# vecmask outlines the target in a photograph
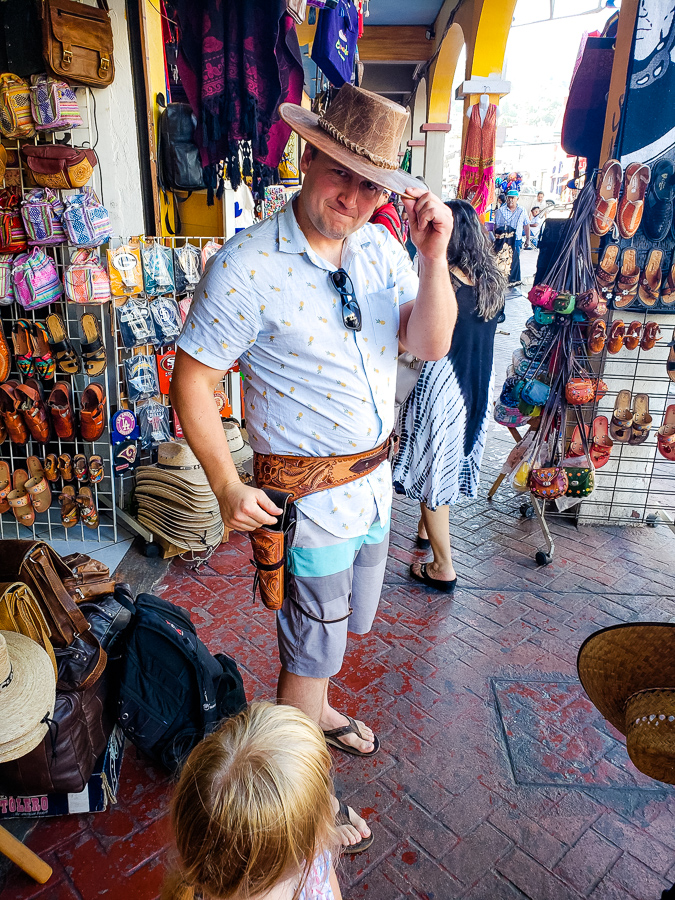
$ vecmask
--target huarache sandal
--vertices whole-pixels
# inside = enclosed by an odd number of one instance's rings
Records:
[[[595,468],[599,468],[605,465],[610,457],[613,442],[609,436],[608,431],[608,421],[606,416],[598,416],[593,420],[590,446],[589,451],[590,458],[592,463]]]
[[[39,322],[35,322],[31,324],[31,332],[34,348],[33,359],[37,373],[43,380],[54,380],[56,368],[56,363],[49,344],[49,336],[47,331],[43,324]]]
[[[104,475],[103,459],[100,455],[95,454],[90,457],[88,466],[89,470],[89,477],[90,483],[94,484],[98,483],[103,479]]]
[[[675,382],[675,330],[674,328],[671,341],[669,344],[669,354],[666,363],[666,367],[669,378],[671,381]]]
[[[588,328],[587,346],[590,354],[597,354],[601,353],[605,346],[607,338],[607,328],[604,319],[600,318],[596,318],[589,323]]]
[[[86,459],[84,454],[76,454],[73,458],[73,464],[75,477],[78,482],[83,482],[88,480],[88,469]]]
[[[415,572],[413,566],[414,564],[409,567],[410,574],[413,579],[425,585],[446,593],[452,593],[455,588],[457,580],[456,578],[449,581],[431,578],[427,572],[427,564],[420,564],[420,573]]]
[[[673,264],[666,275],[665,281],[662,286],[661,295],[661,303],[665,306],[672,306],[675,302],[675,264]]]
[[[659,451],[663,457],[669,460],[675,460],[675,405],[671,405],[666,408],[662,425],[658,430],[657,441],[657,446]]]
[[[357,843],[341,847],[341,853],[347,855],[353,855],[367,850],[372,844],[374,840],[374,835],[371,829],[371,834],[367,837],[363,838]],[[339,800],[339,810],[336,814],[336,826],[350,825],[355,828],[350,816],[351,808],[346,805],[343,801]]]
[[[662,337],[658,322],[650,321],[644,324],[644,329],[640,343],[641,350],[647,351],[651,350],[655,345],[656,341]]]
[[[26,379],[24,383],[16,386],[15,393],[21,400],[20,407],[24,420],[33,440],[40,443],[48,443],[51,429],[46,407],[44,401],[42,386],[38,380],[33,377]]]
[[[651,170],[648,166],[638,162],[628,164],[624,174],[624,188],[616,218],[619,234],[624,238],[632,238],[638,229],[642,218],[644,207],[644,200],[650,180]]]
[[[0,321],[0,383],[4,382],[9,377],[11,366],[11,356],[2,325],[2,321]]]
[[[609,429],[609,432],[614,441],[625,443],[629,441],[632,434],[632,425],[633,415],[631,407],[632,391],[624,390],[620,390],[617,396],[613,413]]]
[[[29,493],[32,505],[36,513],[41,513],[47,510],[51,505],[51,491],[40,461],[37,457],[32,456],[27,458],[27,464],[30,477],[25,486],[26,491]]]
[[[87,487],[81,487],[76,498],[76,502],[80,511],[80,517],[88,528],[93,529],[97,529],[99,522],[99,517],[91,490]]]
[[[619,266],[617,260],[620,248],[618,244],[609,244],[606,247],[602,258],[596,270],[596,279],[600,294],[606,304],[609,302],[613,296],[617,279],[619,272]]]
[[[16,362],[20,373],[26,376],[31,376],[35,374],[35,366],[33,358],[35,348],[32,339],[30,322],[24,319],[20,319],[12,326],[12,341]]]
[[[611,323],[608,334],[607,345],[607,349],[610,354],[614,354],[618,353],[623,345],[623,342],[626,330],[624,322],[621,320],[616,320]]]
[[[637,393],[634,399],[632,427],[632,433],[628,443],[631,445],[638,445],[644,443],[647,439],[652,422],[652,417],[649,413],[649,398],[647,394],[641,393]]]
[[[11,475],[8,463],[0,460],[0,514],[7,512],[10,508],[7,498],[12,488],[11,481]]]
[[[26,490],[25,485],[28,480],[28,473],[22,469],[17,469],[14,473],[14,489],[7,495],[7,500],[18,523],[29,528],[33,526],[35,519],[35,511],[32,506],[30,496]]]
[[[80,370],[80,361],[69,340],[63,320],[59,314],[52,313],[47,316],[45,324],[49,335],[49,340],[52,353],[55,357],[57,366],[60,371],[67,374],[77,374]]]
[[[107,362],[105,350],[98,321],[92,313],[85,313],[80,318],[81,329],[84,337],[81,343],[81,353],[86,373],[92,377],[99,375],[106,369]]]
[[[580,426],[576,425],[573,432],[568,451],[567,458],[572,458],[584,456],[584,444],[581,431]],[[587,443],[590,436],[590,426],[584,424],[584,430],[586,435]]]
[[[45,476],[49,481],[53,482],[57,480],[59,476],[58,465],[58,460],[56,454],[47,454],[44,463],[44,470]]]
[[[361,733],[355,720],[350,716],[343,714],[350,724],[333,729],[323,730],[324,737],[328,745],[341,750],[349,754],[361,757],[370,757],[376,754],[379,750],[380,746],[379,740],[375,735],[373,738],[373,750],[366,752],[362,752],[338,739],[352,733],[357,735],[361,740],[367,740]]]
[[[71,456],[67,453],[63,453],[58,458],[58,465],[59,473],[64,482],[69,482],[74,480],[73,466]]]
[[[642,331],[642,324],[638,321],[632,321],[627,327],[624,339],[624,346],[629,350],[635,350],[640,344],[640,339]]]
[[[662,280],[661,263],[663,255],[663,251],[654,249],[649,254],[639,285],[638,298],[643,305],[649,308],[653,307],[656,303],[658,299]]]
[[[636,296],[640,279],[640,272],[637,262],[637,255],[636,250],[632,248],[628,248],[624,252],[622,257],[621,268],[618,278],[614,298],[614,308],[624,308],[628,306],[632,303]]]
[[[618,206],[618,200],[622,182],[622,169],[618,160],[610,159],[604,165],[600,173],[596,190],[596,202],[592,220],[592,232],[601,237],[611,230],[614,224]]]
[[[59,497],[61,508],[61,522],[67,529],[79,523],[80,513],[76,500],[74,487],[68,485],[64,487]]]

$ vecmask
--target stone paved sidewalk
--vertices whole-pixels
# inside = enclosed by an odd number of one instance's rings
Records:
[[[386,584],[374,630],[355,640],[331,694],[335,705],[367,720],[383,742],[380,754],[368,761],[335,754],[335,779],[349,802],[367,816],[377,837],[370,852],[341,862],[338,872],[346,900],[452,900],[574,900],[655,900],[675,879],[675,791],[641,776],[629,761],[622,738],[595,712],[576,680],[575,658],[583,638],[605,625],[636,620],[674,621],[675,538],[668,528],[577,528],[566,522],[551,525],[556,538],[556,558],[551,566],[538,569],[532,556],[542,541],[536,522],[519,517],[520,498],[504,488],[491,503],[485,496],[513,442],[505,428],[491,427],[479,500],[454,508],[451,527],[459,585],[453,598],[426,591],[409,580],[408,564],[425,556],[414,551],[416,505],[396,500]],[[14,870],[1,897],[11,900],[150,900],[158,895],[170,838],[167,825],[168,779],[127,748],[118,805],[109,813],[41,822],[27,842],[54,866],[54,880],[42,889]],[[157,590],[190,611],[210,649],[227,651],[240,663],[249,697],[273,699],[277,670],[273,615],[250,601],[251,575],[247,540],[236,535],[197,576],[172,565]],[[498,339],[497,373],[500,379],[528,309],[523,300],[513,300]]]

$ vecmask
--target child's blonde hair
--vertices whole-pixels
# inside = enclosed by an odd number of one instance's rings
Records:
[[[225,722],[220,730],[204,739],[191,753],[183,769],[172,802],[172,820],[181,867],[166,878],[161,900],[192,900],[195,894],[210,898],[245,898],[265,893],[280,882],[297,874],[301,877],[293,900],[298,897],[313,862],[321,852],[339,846],[332,803],[331,761],[322,732],[305,714],[292,706],[255,702],[246,710]]]

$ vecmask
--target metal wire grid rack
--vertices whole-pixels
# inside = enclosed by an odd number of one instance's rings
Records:
[[[8,345],[11,349],[11,327],[19,318],[42,322],[50,312],[58,312],[63,319],[68,336],[77,352],[81,341],[79,319],[83,312],[91,313],[98,319],[109,367],[99,376],[92,378],[81,372],[76,375],[67,375],[57,370],[55,380],[43,382],[46,400],[55,383],[64,382],[70,386],[73,409],[77,422],[82,393],[88,384],[96,382],[102,385],[106,395],[106,426],[99,440],[93,443],[82,441],[77,430],[74,441],[62,441],[53,435],[46,446],[30,440],[25,446],[16,445],[7,438],[0,446],[0,459],[8,462],[11,474],[18,468],[25,468],[27,456],[36,455],[42,462],[46,453],[71,454],[83,453],[88,460],[95,453],[102,457],[105,477],[98,484],[90,485],[99,514],[99,525],[95,530],[86,528],[82,522],[68,529],[62,525],[58,500],[61,481],[51,483],[52,504],[46,512],[36,515],[32,528],[21,527],[10,510],[0,516],[0,538],[40,538],[49,540],[115,542],[118,537],[114,480],[112,476],[112,453],[109,433],[110,411],[110,386],[115,384],[111,376],[110,360],[115,358],[112,353],[109,305],[82,305],[65,302],[65,295],[63,301],[35,310],[27,310],[16,303],[0,308],[0,318]],[[98,135],[95,120],[95,101],[89,88],[79,88],[76,92],[84,125],[71,132],[51,134],[52,142],[67,143],[73,146],[95,146]],[[24,196],[30,188],[25,182],[19,147],[32,141],[2,140],[10,155],[4,183]],[[71,255],[68,243],[44,249],[54,260],[62,280]],[[101,167],[95,166],[92,182],[100,201],[105,204]],[[12,353],[12,367],[9,378],[23,382]],[[77,191],[60,191],[65,196]]]

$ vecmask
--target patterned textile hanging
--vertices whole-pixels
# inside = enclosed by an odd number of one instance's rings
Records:
[[[496,139],[496,118],[497,108],[495,104],[489,104],[482,126],[481,123],[479,105],[474,103],[468,124],[462,158],[462,165],[458,190],[458,197],[469,201],[479,214],[485,212],[486,208],[494,202],[494,163]]]

